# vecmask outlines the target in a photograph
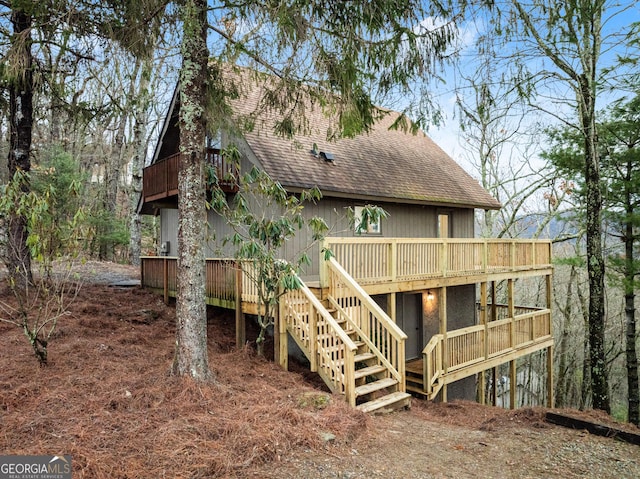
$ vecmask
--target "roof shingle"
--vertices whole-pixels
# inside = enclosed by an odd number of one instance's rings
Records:
[[[306,107],[309,130],[290,139],[278,136],[273,132],[277,117],[275,112],[261,112],[253,130],[242,135],[266,172],[285,187],[290,189],[318,187],[325,196],[353,197],[398,202],[453,205],[489,209],[501,208],[499,202],[428,137],[421,131],[415,134],[389,128],[399,113],[390,111],[377,123],[371,131],[352,138],[342,138],[335,141],[327,141],[327,132],[335,123],[318,108]],[[248,87],[232,104],[236,113],[247,115],[255,111],[262,94],[262,86]],[[335,159],[331,163],[312,153],[314,143],[320,151],[333,153]]]

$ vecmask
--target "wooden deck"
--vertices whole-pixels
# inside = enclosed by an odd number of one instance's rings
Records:
[[[406,379],[407,391],[428,399],[434,399],[443,387],[456,381],[485,371],[502,364],[513,362],[520,358],[544,349],[550,353],[553,345],[553,338],[551,332],[551,311],[547,309],[540,309],[470,327],[449,331],[444,334],[434,335],[423,351],[422,358],[411,360],[406,363]]]
[[[178,189],[178,176],[181,154],[177,153],[161,160],[143,169],[143,203],[147,205],[157,202],[162,202],[172,198],[177,201]],[[220,188],[227,193],[233,193],[238,191],[238,170],[236,166],[223,159],[219,149],[207,148],[205,152],[206,156],[205,164],[214,169]]]
[[[552,274],[553,268],[551,261],[551,242],[546,240],[450,239],[404,238],[330,238],[325,239],[323,248],[331,251],[336,259],[368,294],[385,294],[502,280],[515,277],[542,276]],[[327,286],[327,271],[321,269],[321,286]]]
[[[290,335],[310,360],[312,370],[318,372],[333,392],[342,393],[350,404],[368,410],[393,404],[407,406],[406,391],[432,400],[441,392],[445,401],[448,384],[508,362],[512,363],[515,372],[515,359],[546,348],[548,352],[548,364],[552,364],[552,347],[550,299],[548,294],[546,309],[520,308],[514,304],[513,284],[515,279],[532,275],[546,277],[548,291],[553,268],[551,262],[551,245],[548,241],[376,238],[328,238],[325,244],[335,255],[323,263],[318,288],[305,286],[282,297],[279,315],[282,319],[276,333],[276,360],[286,368],[286,341]],[[422,352],[422,359],[405,362],[405,334],[368,295],[440,288],[441,311],[446,311],[446,290],[448,286],[480,283],[481,289],[479,324],[456,330],[447,330],[446,313],[441,313],[441,333],[433,336]],[[257,292],[247,273],[252,264],[217,258],[206,260],[208,304],[235,309],[237,324],[242,313],[257,314]],[[162,293],[166,300],[175,295],[177,258],[171,257],[143,257],[141,263],[141,285]],[[507,279],[509,286],[509,305],[491,305],[487,297],[487,282]],[[239,343],[243,343],[242,336],[237,336]]]

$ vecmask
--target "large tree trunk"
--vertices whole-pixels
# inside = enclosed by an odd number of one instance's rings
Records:
[[[635,286],[636,266],[634,254],[634,245],[633,222],[634,211],[632,199],[632,193],[628,186],[625,189],[626,218],[625,233],[624,237],[625,245],[625,279],[624,283],[625,291],[626,340],[626,356],[628,399],[628,421],[636,425],[640,425],[640,394],[638,374],[638,360],[636,346],[635,293]],[[628,161],[625,185],[631,185],[632,163]]]
[[[30,161],[33,119],[33,77],[32,66],[33,62],[31,48],[31,16],[20,10],[13,10],[11,20],[14,32],[12,47],[17,51],[15,56],[21,64],[12,66],[18,71],[13,71],[14,77],[9,85],[10,107],[10,147],[8,155],[8,168],[10,177],[15,178],[16,173],[29,173],[31,165]],[[31,261],[30,251],[27,245],[28,230],[26,217],[22,215],[13,215],[8,221],[6,261],[10,279],[19,290],[23,290],[32,282]],[[29,191],[28,177],[24,176],[23,180],[22,189],[25,194]]]
[[[602,248],[602,200],[599,165],[599,155],[597,149],[597,133],[595,121],[595,92],[592,86],[594,80],[581,76],[581,89],[580,102],[585,151],[586,221],[587,265],[589,280],[589,338],[592,396],[593,407],[610,413],[610,406],[608,386],[608,375],[605,350],[605,309],[604,301],[605,289],[604,262]]]
[[[182,47],[183,63],[180,75],[180,145],[181,159],[178,178],[178,205],[179,215],[176,313],[177,317],[176,346],[173,368],[173,374],[190,376],[198,380],[206,380],[212,378],[208,363],[205,288],[205,234],[207,222],[204,168],[204,149],[206,138],[206,127],[203,107],[206,93],[208,51],[206,44],[206,0],[186,0],[181,10],[183,25],[183,43]]]

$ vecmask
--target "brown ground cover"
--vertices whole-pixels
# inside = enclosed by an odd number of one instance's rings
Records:
[[[85,285],[62,321],[49,349],[50,365],[40,368],[20,330],[0,322],[0,454],[72,454],[74,478],[129,478],[288,477],[295,478],[552,477],[640,477],[640,447],[544,423],[542,410],[505,411],[469,403],[435,404],[414,400],[412,410],[373,418],[353,410],[321,388],[320,383],[300,366],[288,373],[254,354],[250,347],[235,350],[232,317],[212,310],[209,319],[209,356],[217,382],[203,385],[168,375],[173,355],[175,308],[164,305],[159,297],[135,288],[109,287],[107,283],[138,274],[136,269],[125,267],[91,266],[92,282]],[[0,301],[11,299],[4,285],[0,287]]]

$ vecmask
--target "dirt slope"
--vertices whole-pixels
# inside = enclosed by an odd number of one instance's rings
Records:
[[[468,403],[432,405],[415,400],[411,411],[372,418],[353,410],[334,398],[325,401],[327,395],[307,372],[285,373],[269,362],[256,357],[250,349],[234,351],[233,319],[212,311],[209,323],[211,365],[218,381],[214,384],[200,385],[167,375],[173,354],[174,308],[165,306],[158,297],[135,288],[109,287],[108,283],[137,276],[136,268],[93,264],[87,271],[99,284],[87,284],[61,324],[50,349],[50,366],[40,369],[20,331],[0,321],[0,454],[72,454],[74,478],[185,478],[208,477],[325,478],[533,477],[640,478],[640,447],[544,423],[541,410],[504,411]],[[0,287],[0,302],[11,300],[4,285]]]

